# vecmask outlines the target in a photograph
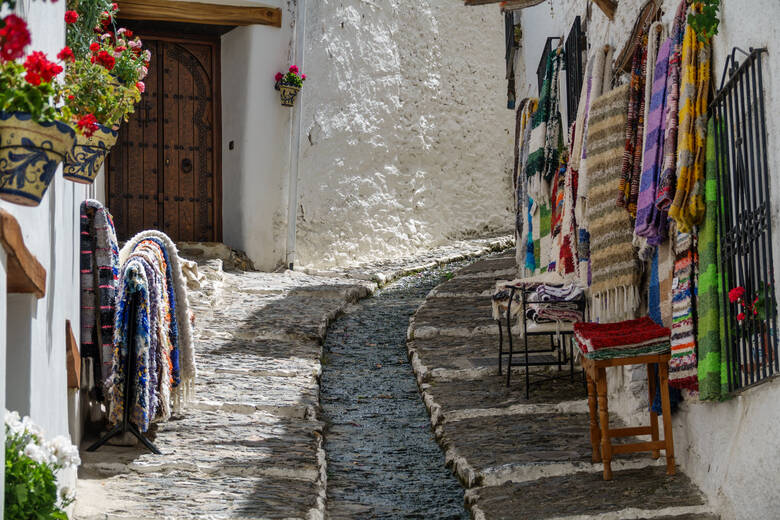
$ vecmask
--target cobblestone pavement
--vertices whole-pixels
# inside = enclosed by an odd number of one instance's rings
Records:
[[[410,320],[407,349],[437,440],[444,451],[446,463],[466,488],[466,504],[474,519],[551,520],[619,520],[640,519],[717,520],[695,485],[681,472],[671,478],[665,475],[663,458],[657,461],[644,454],[617,457],[613,462],[614,480],[606,483],[601,477],[602,466],[591,462],[586,394],[580,377],[532,384],[529,399],[525,399],[522,374],[517,367],[511,388],[505,386],[506,378],[497,375],[498,328],[491,319],[490,298],[496,278],[512,277],[515,253],[511,251],[478,261],[459,271],[454,278],[436,287]],[[532,371],[532,379],[542,378],[543,374]]]
[[[504,247],[509,237],[465,242],[457,247],[439,249],[440,257],[427,256],[393,263],[390,270],[385,263],[344,272],[325,272],[318,276],[300,272],[270,273],[223,271],[221,259],[200,262],[203,278],[189,294],[195,315],[196,356],[199,370],[195,401],[182,415],[152,427],[148,435],[164,454],[154,455],[139,447],[105,446],[93,454],[83,451],[73,518],[80,520],[146,518],[203,519],[316,519],[324,517],[327,482],[320,397],[322,344],[329,324],[350,305],[375,292],[378,282],[449,261],[471,257]],[[96,439],[94,435],[83,439],[83,448]]]
[[[421,400],[405,347],[406,330],[409,318],[424,300],[426,293],[445,277],[449,266],[402,279],[390,285],[374,297],[359,304],[331,325],[325,343],[325,361],[322,378],[322,399],[328,473],[327,508],[328,518],[383,519],[419,518],[424,519],[464,519],[469,517],[465,510],[463,490],[444,464],[444,458],[433,436],[425,408]]]

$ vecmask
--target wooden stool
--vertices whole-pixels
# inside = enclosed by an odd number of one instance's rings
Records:
[[[660,455],[660,450],[665,450],[667,465],[667,475],[675,475],[674,451],[668,380],[668,363],[672,354],[664,353],[631,357],[600,360],[592,360],[582,357],[582,363],[587,378],[588,398],[590,417],[590,431],[593,462],[603,462],[603,478],[608,481],[612,479],[611,461],[613,454],[617,454],[650,451],[656,460]],[[606,368],[612,366],[646,364],[648,369],[649,397],[651,405],[656,392],[655,381],[651,368],[653,364],[658,364],[659,370],[664,432],[664,440],[659,440],[658,415],[650,410],[650,426],[620,428],[610,429],[609,424]],[[635,436],[650,434],[652,441],[613,445],[611,439],[618,437]],[[597,410],[600,418],[597,424]]]

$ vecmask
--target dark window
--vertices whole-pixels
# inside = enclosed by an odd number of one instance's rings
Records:
[[[716,151],[721,208],[718,216],[721,240],[723,294],[726,322],[726,344],[729,390],[733,391],[753,385],[774,376],[778,371],[777,326],[770,209],[770,187],[767,156],[767,143],[762,71],[762,54],[767,50],[757,49],[747,53],[735,48],[727,60],[719,90],[710,106],[710,113],[715,119]],[[753,303],[758,297],[759,307],[755,313],[729,301],[728,291],[737,287],[745,288],[744,300]],[[745,56],[741,64],[737,60],[737,52]]]
[[[567,86],[567,126],[571,126],[576,118],[579,100],[584,76],[583,61],[583,52],[587,49],[585,35],[581,29],[581,18],[577,15],[568,36],[565,45],[565,62]]]

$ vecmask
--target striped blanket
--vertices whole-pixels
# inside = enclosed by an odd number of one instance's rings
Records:
[[[644,354],[669,352],[670,329],[658,325],[648,317],[614,323],[607,324],[591,323],[575,323],[573,327],[575,340],[583,355],[591,359],[606,359],[614,357],[625,357]]]
[[[597,321],[604,322],[620,320],[634,317],[639,305],[639,292],[640,270],[632,243],[633,229],[629,214],[615,205],[615,195],[618,190],[623,160],[626,114],[629,86],[623,85],[597,98],[592,104],[588,136],[588,156],[589,183],[587,217],[590,227],[593,310]]]
[[[80,234],[81,336],[81,356],[91,360],[94,376],[99,382],[94,389],[96,399],[103,401],[104,384],[111,372],[113,349],[114,315],[119,272],[117,240],[112,218],[107,209],[97,200],[88,199],[82,202],[80,209]]]
[[[672,308],[672,336],[671,340],[672,358],[670,362],[669,385],[675,388],[694,390],[698,390],[696,347],[696,315],[695,311],[696,279],[698,258],[695,235],[684,233],[677,231],[675,246],[675,257]]]

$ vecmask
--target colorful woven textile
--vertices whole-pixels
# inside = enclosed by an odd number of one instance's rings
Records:
[[[518,266],[524,267],[526,262],[529,226],[528,217],[528,211],[529,207],[527,191],[527,179],[525,171],[529,150],[529,144],[531,132],[531,119],[538,105],[538,99],[528,98],[522,101],[517,113],[516,123],[515,166],[513,179],[515,210],[515,223],[516,257]]]
[[[665,121],[664,114],[666,99],[666,88],[669,56],[671,49],[671,42],[667,39],[661,46],[658,52],[652,84],[652,91],[648,118],[645,130],[645,140],[643,160],[643,169],[638,200],[637,215],[635,226],[635,234],[646,239],[649,245],[657,246],[667,238],[667,213],[656,208],[655,201],[663,158],[663,140],[665,128]]]
[[[144,267],[139,259],[135,258],[123,265],[119,286],[114,336],[114,344],[111,380],[108,386],[109,420],[112,425],[121,421],[124,413],[124,395],[125,379],[131,376],[134,389],[129,419],[143,432],[147,431],[151,421],[150,406],[150,336],[149,322],[150,305],[147,280]],[[134,342],[135,352],[135,370],[132,375],[126,373],[130,342]],[[134,337],[130,337],[130,330],[133,325],[135,330]],[[136,297],[137,305],[133,308],[131,300]]]
[[[671,47],[667,79],[665,116],[664,157],[656,195],[656,205],[660,211],[668,211],[673,199],[676,181],[678,128],[679,116],[678,110],[680,90],[681,58],[683,37],[687,21],[687,0],[682,0],[676,13],[670,38]]]
[[[698,382],[701,400],[720,400],[726,397],[728,393],[727,363],[726,346],[722,341],[725,337],[725,313],[721,313],[723,286],[721,274],[720,239],[717,214],[718,197],[716,151],[714,132],[714,122],[711,118],[708,127],[706,157],[706,216],[699,232],[698,254],[700,263],[698,284],[697,305],[698,327],[697,333],[698,345]]]
[[[565,163],[560,166],[556,172],[552,183],[551,206],[551,247],[547,269],[549,271],[557,271],[557,263],[560,256],[562,241],[562,227],[564,208],[564,203],[565,181],[567,174],[567,169]]]
[[[674,240],[667,240],[658,247],[658,269],[661,322],[665,327],[672,328],[672,297],[674,281],[674,267],[675,263]],[[670,235],[676,236],[676,226],[673,221],[670,221],[669,226]]]
[[[592,352],[584,352],[579,342],[575,342],[582,352],[584,357],[594,360],[603,360],[621,358],[633,357],[645,355],[660,354],[668,353],[670,349],[670,345],[668,340],[660,343],[635,347],[616,349],[605,349]]]
[[[695,312],[697,252],[694,235],[677,231],[675,246],[675,255],[674,280],[672,306],[672,317],[673,321],[671,342],[672,356],[670,363],[669,383],[673,388],[694,390],[698,389],[696,349],[696,316]]]
[[[710,84],[710,45],[698,40],[697,34],[691,26],[686,26],[682,52],[682,70],[679,105],[678,156],[676,190],[668,215],[675,220],[681,232],[690,232],[694,225],[700,224],[704,214],[704,175],[707,107]]]
[[[626,209],[632,218],[636,216],[641,170],[642,138],[644,134],[645,90],[647,58],[647,35],[643,34],[639,36],[642,43],[637,47],[632,60],[632,66],[629,87],[628,113],[625,131],[625,142],[622,168],[617,197],[617,205]]]
[[[111,215],[98,200],[89,199],[82,202],[80,209],[80,236],[81,330],[81,357],[92,359],[94,375],[99,381],[95,388],[95,397],[99,400],[103,400],[104,383],[111,373],[113,350],[113,336],[116,295],[119,275],[118,250],[116,235]]]
[[[633,317],[639,305],[638,287],[640,276],[640,270],[632,243],[633,227],[627,212],[615,205],[615,195],[618,189],[623,161],[624,142],[629,86],[624,85],[601,96],[592,104],[588,137],[588,165],[590,181],[588,196],[587,218],[590,228],[592,281],[591,290],[594,301],[594,317],[601,322],[614,321]]]
[[[560,49],[556,49],[550,53],[547,60],[545,77],[540,95],[538,108],[532,117],[532,128],[529,153],[526,168],[526,174],[529,180],[529,192],[531,197],[538,201],[542,200],[544,196],[549,197],[549,188],[548,184],[552,179],[556,169],[559,165],[559,151],[562,145],[561,124],[559,109],[559,75],[562,61]]]
[[[121,250],[119,256],[120,263],[127,260],[139,242],[149,239],[154,239],[160,243],[167,254],[167,263],[171,271],[175,304],[174,310],[177,327],[177,344],[180,378],[180,383],[172,389],[172,411],[175,412],[182,407],[194,397],[196,370],[194,351],[192,327],[188,300],[186,280],[181,272],[181,265],[176,246],[167,235],[159,231],[149,230],[137,234],[126,243]]]
[[[670,335],[670,330],[657,324],[647,316],[642,318],[607,324],[584,322],[575,323],[573,327],[574,336],[584,353],[588,353],[608,349],[614,350],[629,349],[661,345],[666,345],[668,350]]]

